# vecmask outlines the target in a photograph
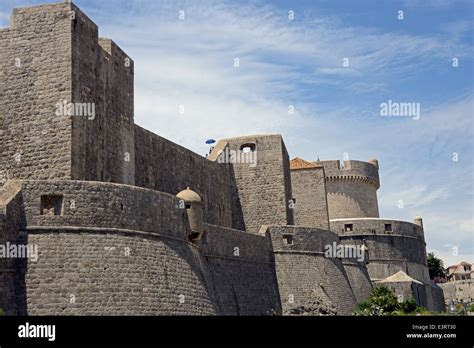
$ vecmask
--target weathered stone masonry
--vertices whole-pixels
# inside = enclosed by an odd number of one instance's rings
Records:
[[[10,28],[0,30],[0,242],[38,246],[38,260],[0,258],[0,307],[9,315],[268,315],[293,314],[303,309],[309,313],[351,314],[357,303],[368,297],[374,283],[401,270],[426,283],[427,272],[422,224],[379,219],[376,191],[379,187],[378,162],[346,161],[342,169],[338,161],[308,162],[299,159],[299,168],[291,163],[281,135],[256,135],[220,140],[207,159],[134,124],[134,61],[111,40],[98,37],[98,26],[72,3],[65,2],[14,10]],[[368,245],[369,262],[339,257],[325,257],[324,248],[331,243]],[[190,204],[175,195],[187,188],[196,196],[202,211],[200,239],[193,239],[190,218],[197,218]],[[94,106],[94,115],[57,114],[57,104],[64,102]],[[222,162],[219,158],[226,151],[247,151],[256,157],[255,163]],[[436,308],[437,291],[423,283],[423,305]]]

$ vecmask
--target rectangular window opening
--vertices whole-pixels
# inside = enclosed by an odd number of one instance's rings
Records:
[[[50,216],[58,216],[62,215],[63,201],[63,197],[64,196],[60,195],[50,194],[52,195],[45,195],[41,196],[41,215]]]
[[[287,245],[292,245],[293,243],[293,236],[291,235],[285,235],[284,234],[283,239]]]

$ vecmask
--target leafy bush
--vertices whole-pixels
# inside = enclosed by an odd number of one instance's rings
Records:
[[[427,314],[431,313],[422,307],[418,307],[414,298],[399,302],[396,296],[392,290],[384,286],[380,286],[373,289],[371,296],[366,300],[360,303],[355,311],[355,315],[373,316],[388,315],[406,315]]]
[[[362,315],[386,315],[395,311],[399,309],[399,305],[398,300],[394,293],[387,287],[382,286],[380,287],[375,287],[372,292],[371,296],[366,300],[359,304],[356,313]]]
[[[412,313],[416,311],[417,309],[417,304],[415,299],[414,298],[410,298],[412,299],[406,300],[400,303],[400,309],[401,309],[403,313]]]

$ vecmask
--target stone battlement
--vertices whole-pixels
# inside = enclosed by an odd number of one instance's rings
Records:
[[[0,259],[0,308],[10,315],[262,315],[295,314],[303,308],[313,314],[351,314],[358,302],[367,298],[372,288],[371,280],[382,279],[402,269],[415,279],[427,282],[426,252],[421,217],[414,224],[379,218],[377,192],[380,186],[377,161],[334,161],[307,162],[298,158],[291,162],[282,136],[278,134],[251,135],[220,140],[206,158],[134,124],[134,61],[110,39],[100,38],[98,26],[71,2],[64,2],[14,10],[10,28],[0,30],[0,243],[30,244],[38,248],[38,260]],[[369,263],[324,254],[327,245],[363,243],[368,245]],[[85,115],[64,112],[66,104],[83,107],[93,113]]]
[[[342,167],[340,161],[336,160],[331,160],[329,161],[317,161],[312,163],[323,166],[326,173],[326,180],[331,181],[340,180],[357,181],[366,183],[374,186],[378,189],[380,186],[378,162],[375,159],[371,162],[365,162],[353,160],[344,161]]]
[[[356,218],[352,219],[348,218],[349,219],[331,219],[330,221],[331,229],[341,235],[347,236],[350,235],[371,235],[375,234],[382,235],[395,235],[416,238],[424,241],[424,232],[422,226],[414,223],[399,220],[376,218]]]

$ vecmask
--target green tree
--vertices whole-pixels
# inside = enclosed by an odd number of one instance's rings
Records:
[[[437,258],[435,254],[431,252],[427,254],[427,260],[429,271],[430,279],[434,279],[437,277],[442,278],[446,277],[446,273],[444,267],[443,261],[441,259]]]

